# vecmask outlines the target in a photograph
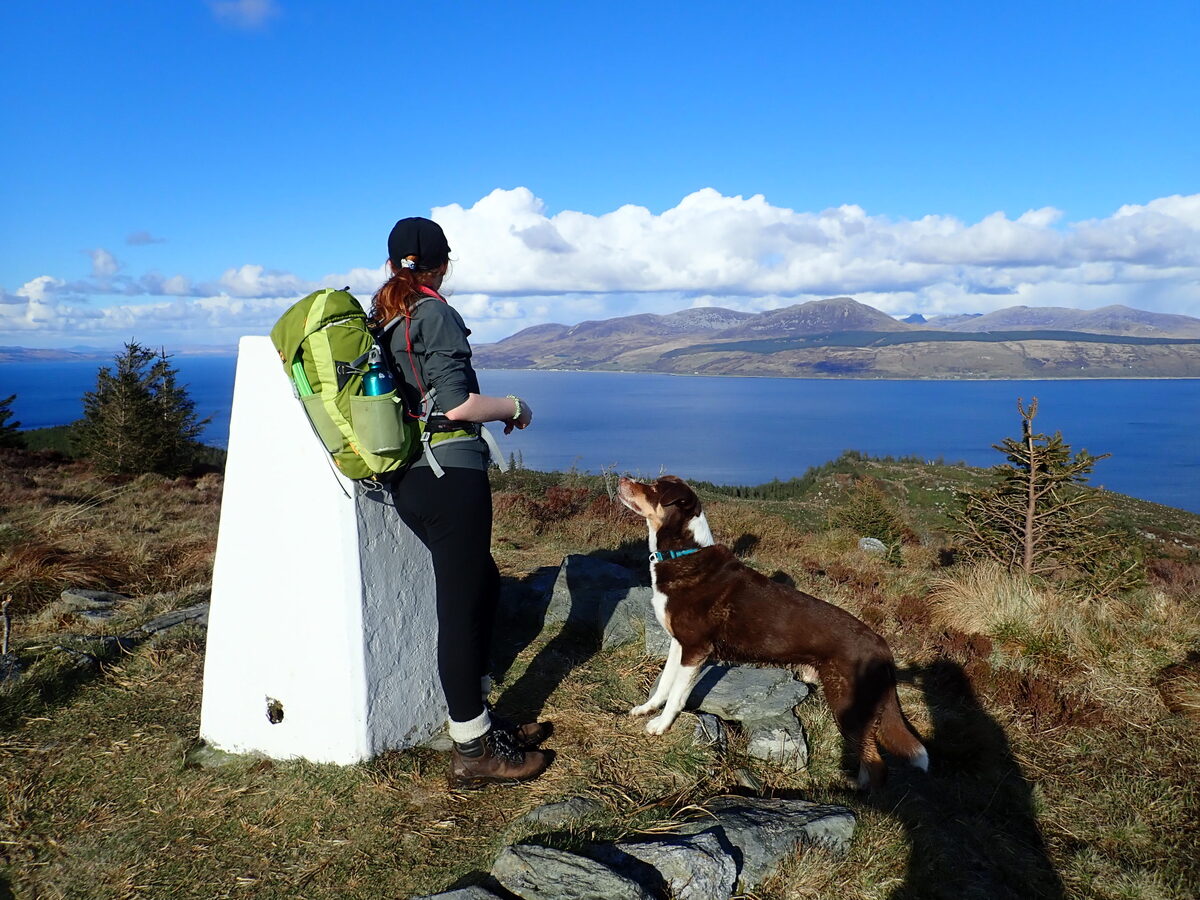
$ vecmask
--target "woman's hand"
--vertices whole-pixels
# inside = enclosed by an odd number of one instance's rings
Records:
[[[516,397],[512,397],[515,407],[520,410],[519,414],[505,421],[504,430],[504,434],[510,434],[514,427],[519,430],[526,428],[532,422],[532,410],[527,402]]]

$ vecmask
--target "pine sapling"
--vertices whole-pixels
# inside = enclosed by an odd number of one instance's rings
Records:
[[[1033,422],[1039,405],[1036,397],[1027,406],[1018,397],[1017,408],[1022,420],[1022,438],[1006,438],[994,447],[1008,458],[1010,464],[994,467],[995,483],[964,494],[965,508],[958,518],[958,539],[967,556],[992,560],[1011,570],[1031,575],[1044,575],[1068,567],[1086,569],[1112,548],[1111,536],[1098,527],[1107,509],[1098,495],[1084,487],[1096,463],[1112,454],[1094,456],[1083,450],[1074,455],[1059,431],[1052,436],[1034,431]]]

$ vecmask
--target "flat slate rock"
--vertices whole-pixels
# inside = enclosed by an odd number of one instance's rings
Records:
[[[659,623],[651,607],[648,614],[644,616],[644,651],[646,656],[662,660],[667,659],[671,641],[671,636]]]
[[[81,610],[75,613],[77,618],[90,623],[102,623],[114,618],[116,614],[116,610],[109,608],[101,609],[89,609]]]
[[[146,634],[152,635],[185,623],[207,626],[208,622],[209,609],[210,605],[207,601],[193,606],[176,610],[157,616],[140,626],[139,630]]]
[[[594,845],[587,852],[598,860],[640,883],[655,895],[668,895],[675,900],[729,900],[736,886],[738,867],[724,836],[717,828],[691,835],[681,836],[665,836],[651,840]]]
[[[585,555],[574,554],[564,557],[555,580],[551,586],[545,616],[546,625],[569,621],[579,616],[581,600],[585,605],[590,600],[606,595],[624,596],[638,584],[631,570],[617,564]]]
[[[772,719],[743,721],[743,726],[747,740],[747,753],[751,757],[769,762],[788,771],[797,772],[806,768],[808,759],[807,741],[802,725],[793,713],[789,711]]]
[[[499,900],[499,895],[482,886],[476,885],[456,889],[432,895],[426,895],[412,900]]]
[[[808,697],[810,688],[803,682],[796,679],[791,671],[777,668],[758,668],[739,666],[711,665],[705,667],[685,706],[689,709],[710,713],[728,721],[740,721],[773,719],[792,709]]]
[[[603,804],[593,799],[582,797],[572,797],[561,801],[544,804],[531,810],[520,818],[520,822],[530,824],[549,829],[562,829],[586,820],[602,812],[604,808]]]
[[[60,598],[66,611],[96,610],[110,607],[127,601],[129,598],[123,595],[111,592],[87,589],[73,588],[62,591]]]
[[[517,844],[504,849],[494,864],[491,874],[503,888],[526,900],[652,900],[654,896],[635,881],[592,859],[565,851],[528,844]]]
[[[820,846],[838,855],[848,850],[856,824],[854,813],[848,808],[799,800],[736,797],[718,799],[706,805],[709,815],[680,827],[679,834],[691,834],[718,829],[733,849],[739,864],[739,882],[742,890],[752,890],[772,875],[783,861],[800,845]]]
[[[620,565],[585,555],[569,555],[564,558],[557,575],[549,590],[544,617],[544,625],[564,623],[600,636],[602,647],[607,650],[639,639],[644,614],[649,608],[650,588],[640,584],[632,571]]]
[[[728,744],[728,730],[723,721],[718,717],[709,713],[699,712],[695,714],[697,719],[693,735],[693,741],[697,746],[714,748],[717,752],[722,754],[726,751]]]
[[[453,750],[454,744],[446,729],[443,728],[425,741],[421,746],[433,750],[441,752],[448,752]]]

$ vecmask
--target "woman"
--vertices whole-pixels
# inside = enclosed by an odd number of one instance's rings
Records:
[[[527,427],[533,419],[529,404],[513,395],[503,398],[480,394],[463,320],[438,291],[447,272],[450,249],[442,229],[432,220],[416,217],[399,220],[388,238],[390,278],[374,295],[371,317],[380,326],[395,322],[386,339],[410,411],[422,410],[422,398],[433,408],[426,427],[430,440],[426,450],[391,487],[398,514],[430,550],[435,573],[438,622],[438,668],[450,716],[449,732],[454,744],[450,774],[451,787],[473,787],[487,783],[525,780],[539,775],[550,762],[547,754],[533,748],[550,734],[549,722],[514,726],[495,717],[485,701],[491,635],[501,580],[490,551],[492,506],[487,470],[490,453],[479,432],[482,422],[504,422],[504,434]]]

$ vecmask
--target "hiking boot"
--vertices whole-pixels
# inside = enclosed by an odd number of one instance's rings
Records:
[[[518,747],[510,734],[494,727],[480,738],[461,744],[456,742],[453,750],[448,781],[451,789],[470,789],[493,783],[513,783],[535,778],[547,768],[550,762],[549,754],[535,750],[524,750]]]
[[[490,704],[486,704],[493,728],[507,733],[518,748],[522,750],[529,750],[535,748],[550,737],[554,731],[553,723],[548,721],[540,722],[532,722],[519,725],[507,718],[497,714]]]

